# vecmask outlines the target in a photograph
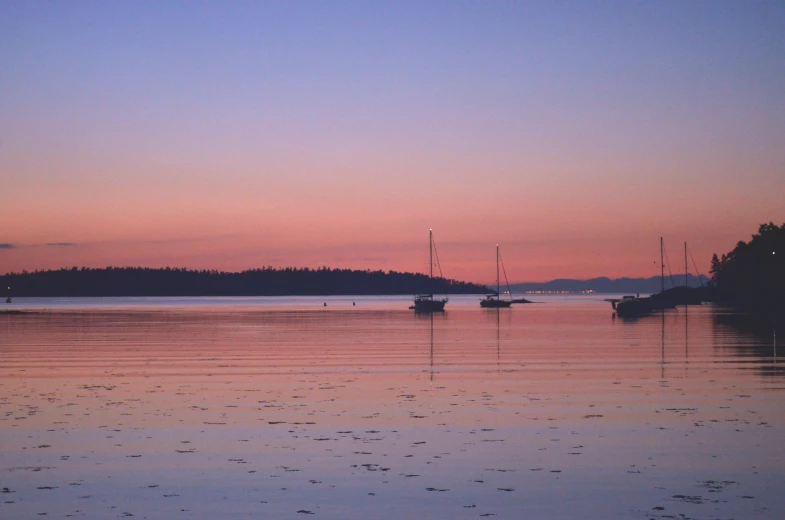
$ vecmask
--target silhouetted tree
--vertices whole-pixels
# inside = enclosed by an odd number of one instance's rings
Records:
[[[757,234],[753,235],[749,242],[740,241],[733,250],[719,257],[715,254],[712,258],[711,265],[712,280],[716,287],[717,295],[720,300],[765,307],[777,307],[782,308],[785,297],[785,224],[778,226],[771,222],[760,226]]]

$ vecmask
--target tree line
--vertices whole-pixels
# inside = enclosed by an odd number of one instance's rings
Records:
[[[391,271],[380,271],[321,268],[277,268],[269,267],[238,272],[176,268],[111,267],[101,268],[74,267],[65,269],[15,273],[10,273],[0,276],[1,287],[10,287],[11,296],[60,296],[272,296],[295,295],[371,295],[427,293],[442,294],[472,294],[485,293],[489,290],[481,285],[443,278],[431,278],[422,274]]]
[[[781,310],[785,308],[785,224],[778,226],[771,222],[760,226],[757,234],[753,235],[749,242],[739,241],[733,250],[720,256],[714,254],[711,261],[711,274],[717,301],[741,303],[746,306]]]

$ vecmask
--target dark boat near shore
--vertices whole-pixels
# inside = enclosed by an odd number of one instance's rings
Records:
[[[415,295],[413,305],[409,307],[417,313],[438,312],[442,312],[448,300],[447,298],[435,299],[433,293],[429,294],[421,294]],[[433,277],[433,256],[434,248],[433,243],[432,230],[429,230],[429,282]],[[437,263],[438,261],[438,253],[437,255]]]
[[[684,262],[685,276],[684,285],[665,290],[663,285],[661,292],[652,296],[673,306],[684,305],[700,305],[708,299],[707,291],[702,282],[699,271],[696,276],[702,287],[689,287],[688,282],[688,253],[687,244],[685,241],[684,246]],[[693,264],[697,272],[697,266],[693,260]]]
[[[631,296],[625,296],[620,300],[613,299],[609,300],[618,317],[636,317],[648,314],[654,311],[675,308],[675,305],[671,304],[668,300],[657,298],[658,294],[647,297]]]
[[[641,298],[637,296],[623,296],[622,300],[613,299],[609,300],[617,316],[626,317],[634,317],[649,313],[653,310],[649,304],[647,297]]]
[[[661,253],[661,292],[646,297],[632,296],[624,296],[621,300],[615,299],[608,300],[619,317],[631,317],[643,315],[658,310],[671,309],[681,305],[699,305],[703,303],[705,296],[705,288],[687,287],[687,246],[685,242],[685,285],[664,290],[664,254],[663,239],[660,237]]]

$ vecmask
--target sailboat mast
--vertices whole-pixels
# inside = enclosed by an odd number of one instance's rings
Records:
[[[687,252],[687,244],[685,240],[684,247],[684,251],[685,271],[685,287],[688,286],[688,273]]]
[[[432,229],[429,229],[429,278],[433,278],[433,258],[432,237]]]
[[[499,247],[497,243],[496,248],[497,278],[497,297],[500,297],[500,282],[499,261]]]
[[[661,251],[661,292],[664,291],[664,244],[662,236],[660,239]]]

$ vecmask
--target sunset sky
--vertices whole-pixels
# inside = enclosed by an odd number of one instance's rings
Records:
[[[495,244],[500,244],[510,282],[603,276],[652,276],[659,273],[659,236],[664,237],[673,272],[682,272],[684,240],[705,275],[712,253],[725,253],[765,222],[785,223],[785,2],[4,2],[0,3],[0,272],[80,266],[170,266],[240,270],[268,265],[426,271],[429,227],[433,229],[445,277],[486,283],[495,279]]]

